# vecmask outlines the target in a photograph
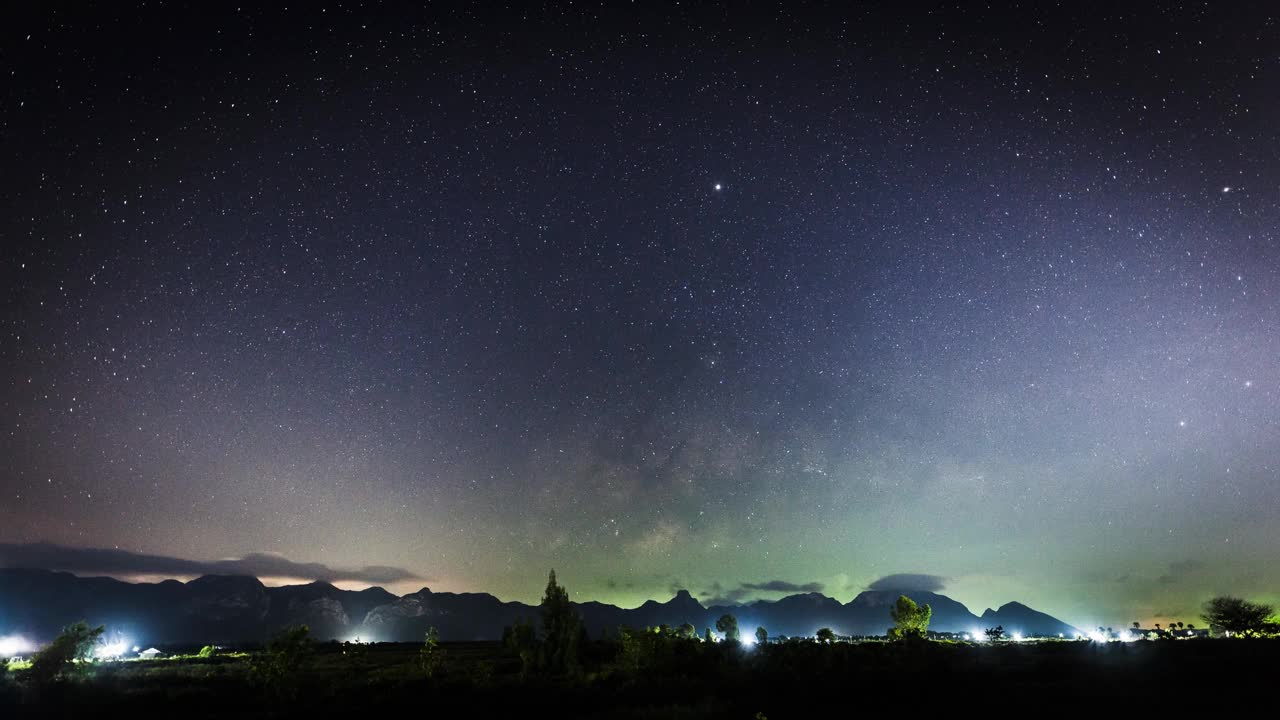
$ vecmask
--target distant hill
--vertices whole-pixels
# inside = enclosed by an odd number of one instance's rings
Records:
[[[207,575],[185,583],[171,580],[154,584],[133,584],[109,578],[84,578],[67,573],[28,569],[0,569],[0,630],[44,641],[53,637],[62,626],[83,619],[108,626],[108,631],[149,645],[257,642],[288,624],[306,623],[318,639],[362,639],[378,641],[414,641],[422,639],[428,627],[435,626],[445,640],[491,640],[500,638],[503,628],[522,618],[538,620],[538,607],[516,602],[504,602],[486,593],[437,593],[427,588],[399,597],[379,587],[350,592],[324,582],[268,588],[254,577]],[[1039,636],[1073,635],[1077,630],[1050,616],[1014,602],[975,617],[964,605],[943,595],[927,592],[882,590],[865,591],[846,604],[814,592],[743,605],[705,607],[683,589],[667,602],[649,601],[631,610],[597,602],[574,603],[592,637],[616,633],[618,627],[693,624],[700,634],[726,612],[737,617],[744,636],[763,625],[771,635],[810,636],[820,627],[830,627],[840,635],[883,635],[891,623],[888,610],[901,593],[933,608],[932,631],[967,632],[1001,624],[1007,631]]]
[[[1048,615],[1016,602],[1010,602],[993,611],[988,608],[981,617],[982,627],[1002,626],[1007,633],[1020,633],[1024,635],[1075,637],[1079,630]]]

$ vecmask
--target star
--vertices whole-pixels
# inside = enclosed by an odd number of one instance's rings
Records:
[[[714,190],[718,192],[722,190],[722,184],[718,183],[717,182],[714,186]]]

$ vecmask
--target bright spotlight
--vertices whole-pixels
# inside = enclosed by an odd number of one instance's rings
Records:
[[[5,662],[10,658],[34,651],[36,649],[34,644],[23,637],[14,635],[0,637],[0,662]]]
[[[123,641],[116,641],[118,642],[102,643],[95,647],[94,654],[94,658],[100,660],[118,659],[124,655],[127,651],[129,644]]]
[[[1012,634],[1012,639],[1016,642],[1022,642],[1024,638],[1021,632],[1016,632]]]
[[[1089,639],[1094,642],[1103,643],[1107,642],[1108,640],[1102,633],[1096,631],[1089,633]]]

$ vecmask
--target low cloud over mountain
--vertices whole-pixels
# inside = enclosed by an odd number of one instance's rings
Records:
[[[817,582],[798,584],[780,580],[772,580],[762,583],[745,583],[741,586],[748,590],[775,592],[784,592],[801,593],[822,592],[824,589],[824,584]]]
[[[726,588],[716,581],[708,591],[700,592],[700,596],[707,603],[711,605],[725,605],[738,603],[756,593],[821,593],[824,589],[824,584],[817,582],[812,582],[800,584],[782,580],[771,580],[757,583],[742,583],[734,588]]]
[[[925,574],[902,573],[885,576],[873,582],[868,586],[869,590],[881,591],[885,590],[908,591],[939,592],[944,589],[947,579],[941,576]]]
[[[287,577],[332,582],[348,581],[383,584],[420,578],[406,569],[384,566],[367,566],[356,569],[331,568],[319,563],[300,563],[275,554],[252,553],[238,559],[211,561],[196,561],[166,556],[145,554],[116,549],[74,548],[45,543],[27,544],[0,544],[0,568],[35,568],[65,571],[82,574],[178,576],[221,575],[248,575],[258,577]]]

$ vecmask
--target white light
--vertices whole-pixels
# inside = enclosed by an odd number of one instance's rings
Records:
[[[1024,638],[1021,632],[1014,632],[1013,635],[1013,640],[1016,642],[1022,642]]]
[[[95,647],[94,652],[94,657],[99,660],[117,658],[122,657],[127,651],[129,644],[123,641],[118,641],[113,643],[102,643]]]
[[[963,639],[966,641],[971,641],[972,639],[971,635],[967,633],[963,635]]]
[[[10,658],[34,651],[36,649],[34,644],[20,636],[15,635],[0,637],[0,662],[5,662]]]
[[[750,634],[740,636],[740,640],[741,644],[745,646],[754,646],[757,642],[755,636]]]
[[[1222,193],[1227,193],[1231,192],[1232,188],[1229,186],[1224,186],[1222,189]]]
[[[1121,642],[1133,642],[1137,640],[1136,636],[1132,632],[1125,630],[1120,633],[1120,638],[1119,638]]]
[[[973,642],[982,642],[987,638],[983,632],[975,630],[970,634]]]
[[[714,190],[716,191],[720,191],[722,190],[722,186],[719,182],[714,185]]]
[[[1089,634],[1089,638],[1094,642],[1104,643],[1107,642],[1107,638],[1101,633],[1094,631]]]

